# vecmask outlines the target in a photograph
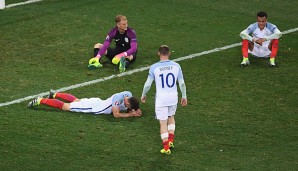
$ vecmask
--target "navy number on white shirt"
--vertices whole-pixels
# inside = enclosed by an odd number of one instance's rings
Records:
[[[175,77],[173,73],[168,73],[165,78],[164,80],[164,74],[160,74],[159,76],[161,79],[162,88],[164,88],[166,83],[166,86],[170,88],[174,86],[175,82]]]

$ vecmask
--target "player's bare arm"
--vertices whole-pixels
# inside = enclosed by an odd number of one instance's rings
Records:
[[[132,110],[127,113],[132,113],[133,115],[134,116],[138,117],[142,115],[142,113],[141,109],[137,109],[139,110]]]
[[[141,110],[139,109],[135,111],[134,110],[132,111],[127,112],[129,113],[125,113],[121,112],[119,107],[115,106],[113,106],[112,109],[113,116],[116,118],[124,118],[137,116],[141,116],[142,114]]]

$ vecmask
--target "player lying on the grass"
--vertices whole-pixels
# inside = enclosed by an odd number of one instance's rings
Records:
[[[170,51],[169,46],[163,45],[159,47],[158,53],[160,61],[150,66],[149,73],[143,89],[141,100],[144,104],[146,101],[146,95],[150,88],[153,81],[155,81],[156,89],[155,103],[155,107],[156,119],[158,119],[160,124],[160,134],[163,144],[163,149],[160,150],[160,153],[171,154],[170,148],[174,147],[174,141],[175,121],[174,116],[176,112],[178,100],[177,81],[178,81],[182,96],[181,103],[182,107],[187,105],[186,87],[183,76],[182,70],[179,64],[170,60],[169,61]]]
[[[54,93],[51,90],[48,98],[43,98],[39,97],[29,102],[28,106],[29,108],[40,105],[45,105],[63,110],[65,111],[78,112],[97,114],[113,114],[113,116],[117,118],[120,117],[134,117],[134,116],[138,117],[142,115],[142,111],[139,108],[139,103],[137,99],[133,97],[131,92],[125,91],[118,93],[114,94],[106,100],[102,100],[99,98],[87,98],[79,99],[72,94],[59,92]],[[70,103],[66,103],[55,98],[59,98]],[[121,111],[127,111],[124,113]]]
[[[246,66],[250,64],[248,57],[248,53],[250,53],[254,56],[259,57],[270,57],[270,63],[269,61],[270,66],[274,67],[275,65],[275,58],[277,54],[278,50],[278,48],[279,38],[283,35],[280,31],[277,27],[277,26],[271,23],[267,22],[267,13],[263,11],[261,11],[257,13],[257,22],[250,25],[244,30],[240,33],[240,37],[243,39],[242,42],[242,47],[243,61],[241,62],[241,66]]]
[[[136,32],[130,27],[128,27],[128,22],[126,17],[122,15],[117,15],[115,19],[116,25],[116,27],[112,28],[106,37],[106,38],[103,44],[97,42],[94,46],[94,58],[89,59],[89,63],[88,68],[91,69],[100,68],[103,66],[100,62],[101,57],[104,55],[109,58],[112,62],[113,64],[118,65],[120,73],[125,71],[129,66],[132,63],[136,60],[137,50],[138,47],[137,44]],[[113,39],[115,40],[115,48],[109,47]]]

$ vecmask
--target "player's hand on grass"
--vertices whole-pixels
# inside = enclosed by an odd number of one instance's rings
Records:
[[[101,68],[102,66],[103,65],[99,63],[99,57],[93,57],[95,58],[91,58],[89,61],[89,63],[88,68],[91,69]]]
[[[89,61],[89,65],[90,65],[94,64],[99,63],[99,58],[95,57],[91,58]]]

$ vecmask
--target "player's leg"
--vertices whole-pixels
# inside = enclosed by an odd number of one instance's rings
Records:
[[[125,71],[126,71],[127,68],[134,62],[136,58],[136,54],[132,54],[134,55],[130,55],[125,57],[121,57],[119,63],[119,72],[121,73]]]
[[[172,148],[174,147],[174,139],[175,125],[175,121],[174,116],[172,116],[168,118],[168,126],[167,124],[169,135],[169,139],[168,137],[169,143],[169,147]]]
[[[270,57],[270,66],[273,66],[274,68],[275,64],[275,60],[278,50],[279,41],[278,39],[274,39],[270,41],[268,48],[271,52]]]
[[[69,102],[79,101],[80,100],[73,95],[68,93],[57,92],[55,94],[54,92],[50,92],[49,98],[51,99],[58,98],[65,100]]]
[[[243,59],[241,63],[241,66],[246,66],[250,64],[248,56],[248,50],[252,51],[254,47],[254,43],[249,41],[250,40],[243,39],[242,42],[242,53]]]
[[[33,100],[30,103],[29,101],[28,107],[30,108],[34,106],[43,105],[45,105],[56,108],[63,110],[68,108],[65,107],[64,109],[63,106],[66,105],[67,107],[67,103],[65,103],[61,101],[56,99],[52,99],[37,97],[37,98]]]
[[[156,117],[159,121],[160,125],[160,134],[162,141],[163,149],[160,150],[161,153],[170,154],[171,152],[169,148],[169,143],[168,139],[169,135],[168,132],[168,113],[168,109],[167,107],[159,106],[155,106]]]
[[[97,114],[102,114],[106,112],[106,107],[104,107],[101,105],[102,101],[100,98],[83,98],[76,102],[72,102],[68,105],[70,106],[66,106],[69,111],[74,112],[88,113]]]
[[[129,68],[130,65],[135,61],[137,56],[137,52],[131,55],[126,57],[126,63],[125,67],[126,69]]]
[[[63,110],[64,110],[63,107],[64,106],[68,104],[66,103],[64,103],[64,102],[57,99],[52,99],[42,98],[40,102],[41,105],[45,105],[56,108]]]
[[[118,53],[115,48],[113,48],[109,47],[106,52],[105,56],[110,60],[112,61],[113,59]]]
[[[118,58],[117,60],[115,56],[119,54],[120,53],[122,53],[120,51],[115,48],[108,48],[108,50],[106,56],[106,57],[110,59],[112,63],[118,66],[120,65],[118,65],[120,60],[120,58],[118,61]]]
[[[167,128],[168,126],[169,138],[169,144],[170,148],[173,148],[174,146],[174,141],[175,125],[175,120],[174,116],[176,112],[177,106],[178,105],[172,105],[174,106],[170,106],[168,112],[169,112],[168,115],[168,124]]]
[[[125,71],[126,69],[126,57],[124,56],[117,55],[123,53],[123,50],[121,48],[117,47],[115,49],[115,53],[117,53],[113,56],[112,61],[113,64],[118,65],[119,71],[121,73]]]
[[[102,47],[104,45],[100,43],[96,43],[94,46],[94,56],[95,58]],[[105,54],[106,56],[107,52],[106,50]]]
[[[62,107],[62,110],[66,111],[70,111],[70,103],[64,103]]]
[[[160,135],[162,140],[163,148],[161,151],[161,153],[170,154],[171,152],[169,148],[169,142],[168,137],[169,139],[168,127],[167,129],[168,123],[167,124],[168,120],[159,120],[160,124]]]

